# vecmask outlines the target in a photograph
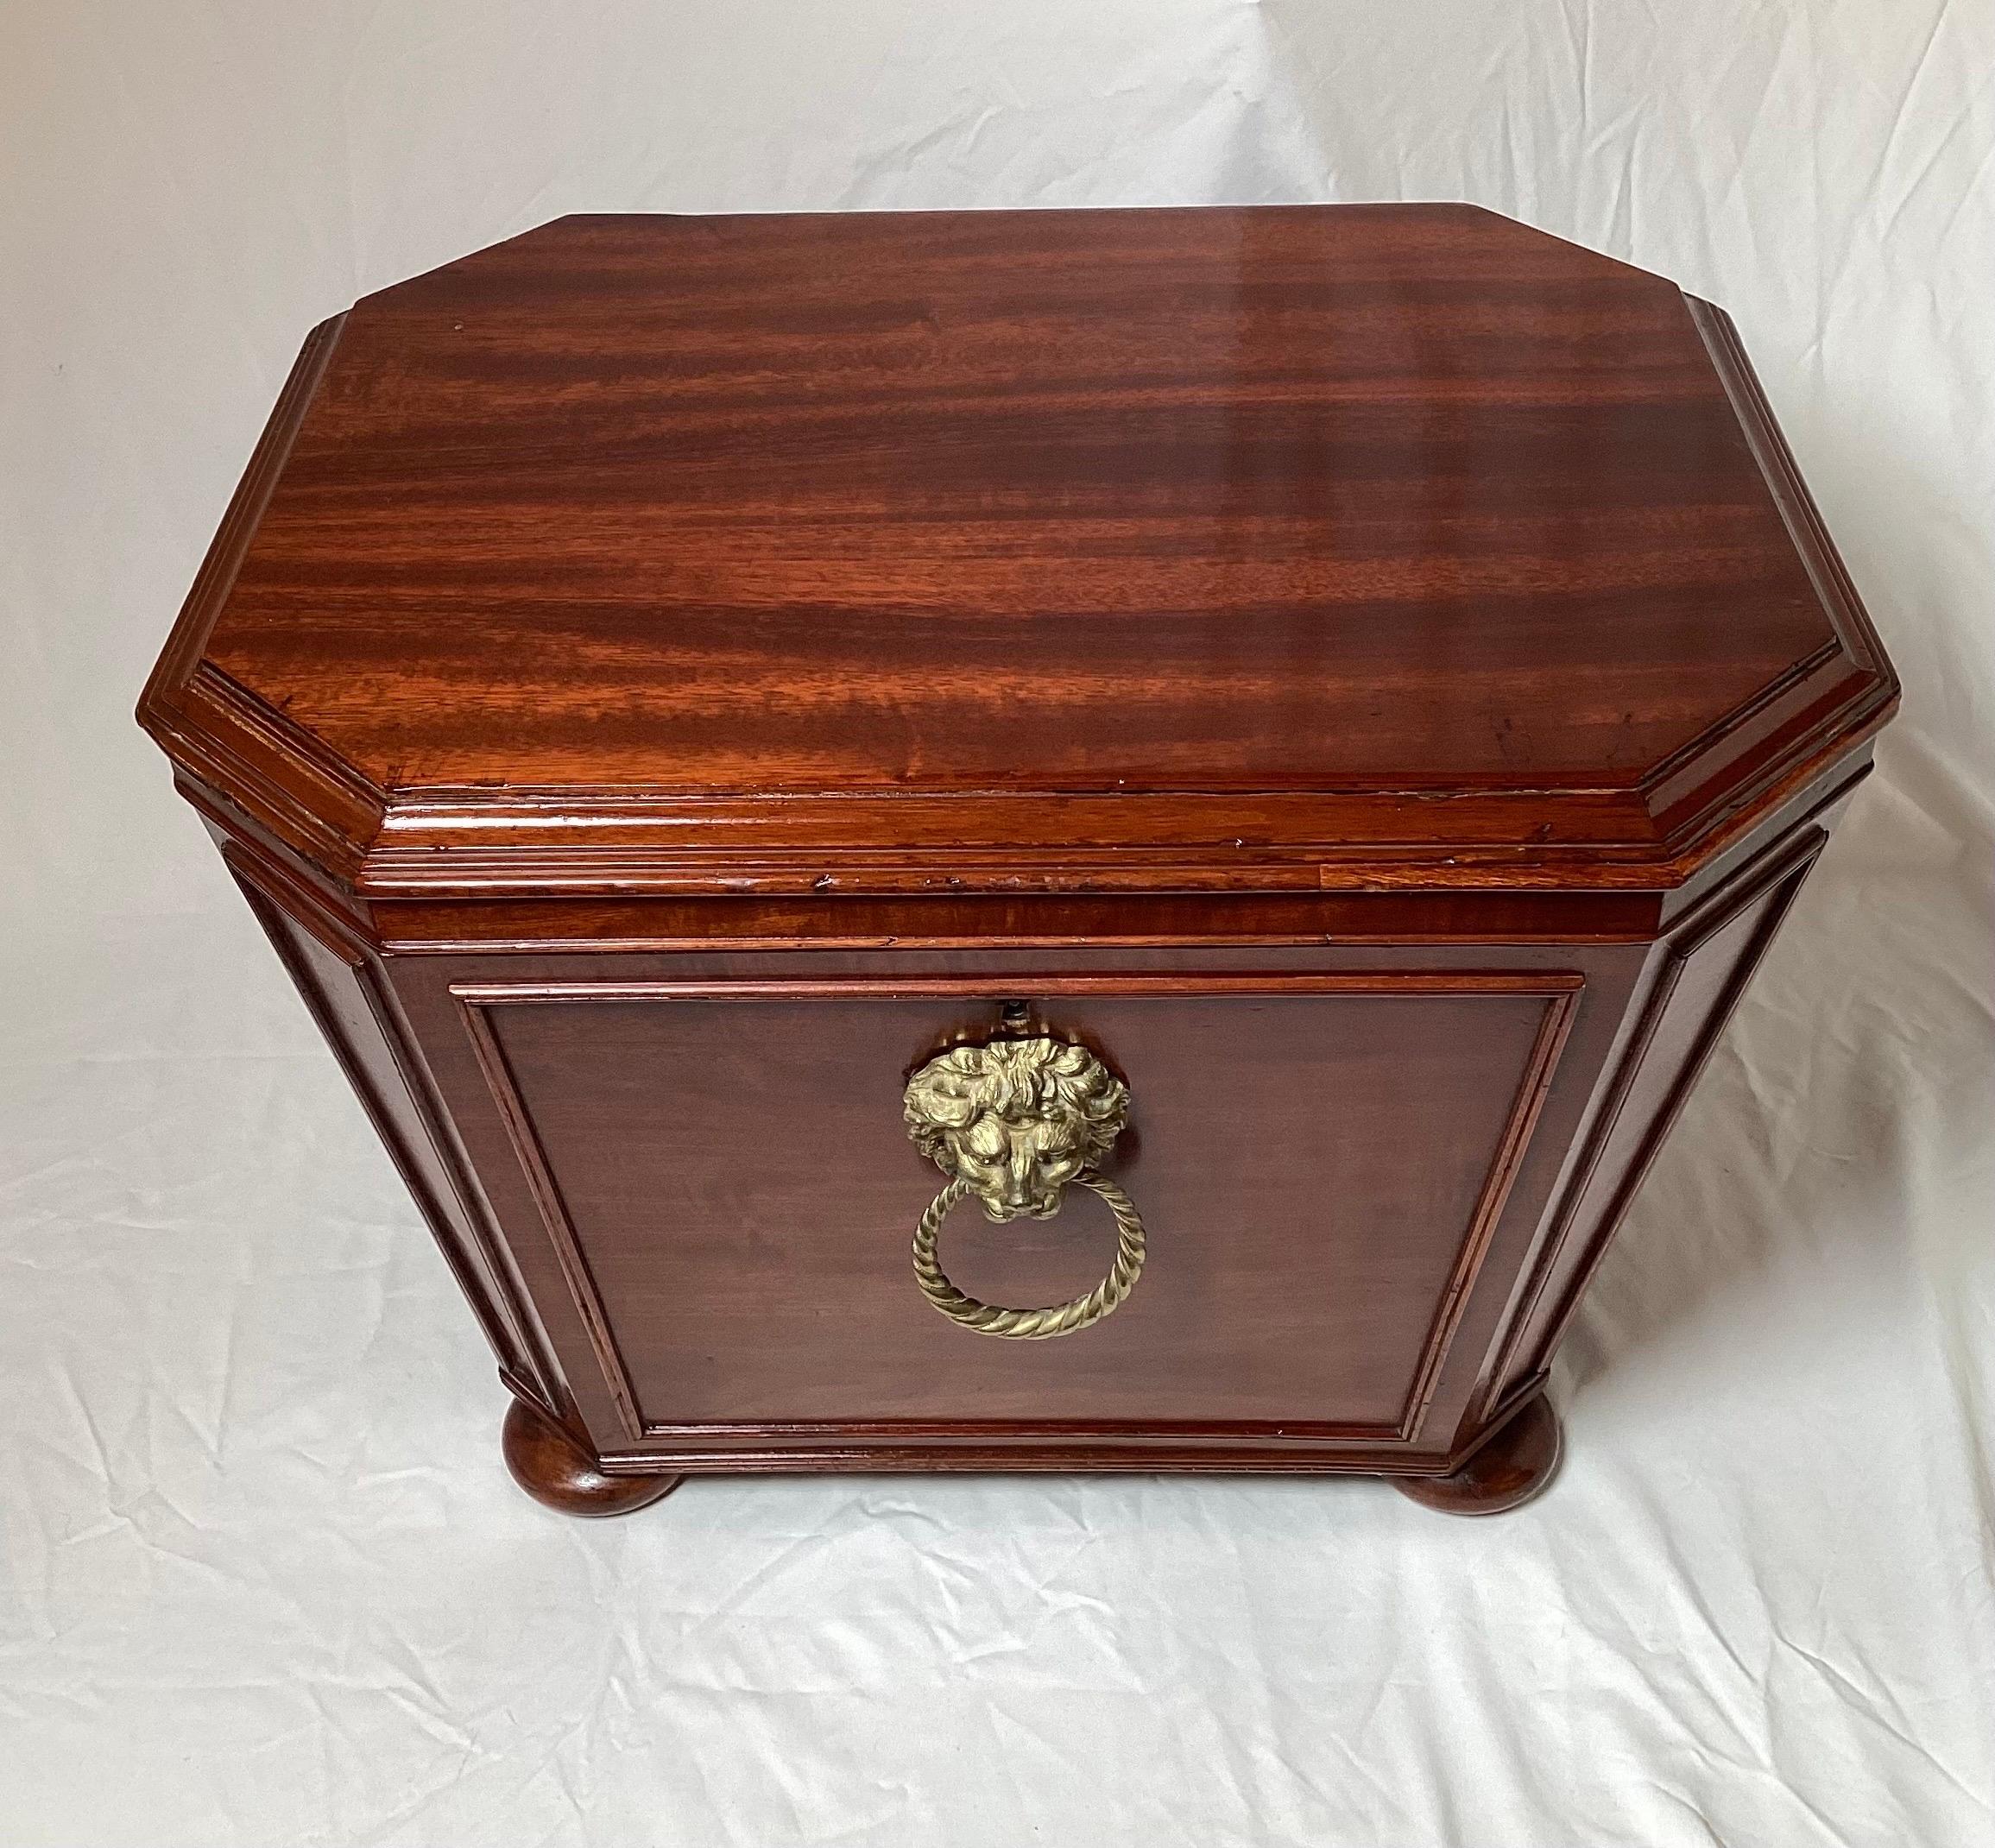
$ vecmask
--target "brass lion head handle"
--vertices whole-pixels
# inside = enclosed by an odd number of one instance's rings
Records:
[[[1051,1217],[1058,1211],[1064,1187],[1108,1150],[1127,1124],[1128,1089],[1086,1047],[1047,1038],[1032,1037],[956,1048],[932,1059],[915,1074],[906,1090],[905,1117],[915,1145],[952,1180],[962,1180],[993,1221]]]
[[[948,1183],[923,1217],[913,1241],[919,1284],[938,1310],[979,1333],[1040,1340],[1086,1327],[1113,1311],[1132,1287],[1144,1258],[1144,1233],[1134,1208],[1121,1189],[1093,1170],[1127,1124],[1128,1089],[1084,1046],[1045,1037],[994,1039],[941,1053],[916,1072],[906,1088],[904,1115],[912,1139],[948,1176]],[[1117,1260],[1107,1278],[1089,1295],[1045,1309],[1022,1310],[982,1303],[956,1290],[941,1271],[936,1251],[942,1220],[960,1200],[975,1196],[992,1221],[1050,1218],[1059,1211],[1066,1186],[1076,1183],[1100,1195],[1115,1213],[1119,1231]]]

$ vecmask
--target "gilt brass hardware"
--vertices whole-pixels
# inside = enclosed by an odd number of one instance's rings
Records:
[[[942,1053],[921,1068],[906,1088],[905,1116],[912,1138],[949,1179],[919,1220],[912,1248],[918,1285],[938,1311],[975,1332],[1016,1339],[1045,1339],[1075,1332],[1105,1318],[1127,1297],[1146,1253],[1142,1221],[1126,1193],[1092,1166],[1120,1135],[1127,1120],[1128,1090],[1086,1047],[1040,1036],[998,1039]],[[942,1220],[956,1204],[974,1196],[992,1221],[1051,1217],[1060,1210],[1065,1188],[1077,1183],[1106,1201],[1118,1222],[1117,1253],[1109,1272],[1092,1291],[1062,1303],[1026,1310],[985,1303],[959,1291],[942,1270],[937,1250]]]

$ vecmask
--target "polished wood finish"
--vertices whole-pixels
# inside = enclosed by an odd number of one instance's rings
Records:
[[[606,1517],[631,1512],[656,1502],[676,1488],[683,1479],[678,1475],[609,1475],[601,1469],[592,1454],[542,1412],[517,1397],[509,1403],[502,1429],[502,1454],[514,1480],[533,1499],[559,1512],[585,1517]]]
[[[570,218],[364,300],[309,341],[140,705],[399,1163],[500,1359],[514,1473],[550,1505],[639,1505],[689,1470],[1272,1469],[1386,1473],[1439,1506],[1507,1506],[1545,1479],[1557,1447],[1543,1382],[1588,1277],[1752,971],[1859,779],[1897,687],[1722,314],[1657,279],[1466,207],[1380,207],[735,219]],[[898,1091],[911,1069],[1020,1001],[1044,1028],[1085,1042],[1133,1089],[1133,1126],[1108,1161],[1150,1223],[1150,1263],[1115,1316],[1053,1342],[994,1342],[937,1317],[914,1288],[906,1243],[939,1179],[904,1137]],[[1050,1223],[950,1220],[951,1272],[993,1298],[1046,1302],[1088,1286],[1106,1257],[1108,1218],[1088,1196]]]
[[[145,704],[155,730],[249,812],[363,893],[1667,887],[1885,716],[1895,687],[1722,315],[1654,277],[1468,207],[567,219],[367,299],[313,337]]]
[[[1406,1442],[1418,1437],[1460,1315],[1517,1178],[1517,1158],[1556,1073],[1580,988],[1577,977],[1250,976],[1117,977],[1108,993],[1064,993],[1058,977],[1021,978],[1045,1031],[1100,1049],[1133,1089],[1140,1124],[1108,1171],[1140,1202],[1155,1261],[1127,1306],[1095,1331],[1039,1346],[964,1338],[913,1290],[906,1239],[941,1181],[908,1142],[899,1103],[906,1073],[953,1037],[988,1035],[998,1020],[986,980],[887,1000],[862,982],[696,991],[498,987],[472,991],[471,1023],[515,1150],[613,1387],[622,1441],[691,1453],[719,1426],[894,1428],[1029,1427],[1056,1404],[1063,1424],[1197,1432],[1223,1379],[1228,1419],[1278,1441]],[[1082,1195],[1053,1221],[994,1226],[969,1208],[950,1221],[950,1274],[974,1295],[1032,1305],[1086,1292],[1107,1262],[1108,1214]]]
[[[1427,1508],[1452,1514],[1476,1516],[1509,1511],[1538,1497],[1550,1485],[1563,1458],[1563,1431],[1556,1415],[1541,1394],[1531,1399],[1456,1469],[1443,1476],[1399,1477],[1394,1483],[1400,1492]]]

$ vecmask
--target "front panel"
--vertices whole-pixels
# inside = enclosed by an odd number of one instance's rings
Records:
[[[610,1456],[735,1457],[853,1442],[875,1453],[1015,1445],[1026,1462],[1089,1461],[1072,1447],[1276,1443],[1401,1450],[1449,1441],[1422,1428],[1499,1227],[1528,1239],[1556,1164],[1525,1159],[1586,989],[1581,974],[1558,967],[1349,969],[1008,969],[987,974],[811,974],[678,975],[666,958],[564,958],[567,979],[427,963],[432,1059],[446,1023],[470,1056],[438,1059],[508,1236],[525,1265],[555,1273],[574,1320],[556,1341],[597,1445]],[[1001,1341],[939,1316],[915,1286],[909,1238],[943,1179],[909,1142],[901,1113],[907,1075],[942,1047],[993,1037],[1007,1001],[1040,1032],[1088,1045],[1131,1089],[1130,1126],[1102,1166],[1138,1205],[1149,1234],[1148,1264],[1127,1302],[1098,1325],[1046,1341]],[[1057,1218],[991,1225],[967,1202],[945,1221],[943,1250],[951,1277],[972,1296],[1030,1307],[1086,1291],[1114,1251],[1113,1221],[1095,1196],[1074,1188]]]

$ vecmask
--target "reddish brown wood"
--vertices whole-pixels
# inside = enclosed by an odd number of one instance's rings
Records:
[[[1654,936],[1660,914],[1657,894],[1638,892],[1511,893],[1406,891],[1317,895],[1093,896],[846,898],[832,907],[818,899],[730,898],[610,899],[555,903],[386,901],[371,906],[388,948],[402,954],[465,953],[504,949],[693,950],[725,943],[742,949],[777,949],[816,943],[845,947],[957,949],[998,942],[1032,946],[1085,943],[1142,946],[1201,943],[1216,937],[1240,943],[1518,942],[1636,942]]]
[[[1543,1379],[1589,1274],[1894,707],[1897,687],[1722,314],[1657,279],[1465,207],[1387,207],[732,219],[570,218],[363,301],[308,342],[140,705],[403,1170],[522,1404],[507,1422],[515,1473],[552,1504],[641,1505],[683,1469],[1283,1469],[1400,1473],[1448,1504],[1508,1505],[1556,1460]],[[1134,1124],[1112,1159],[1153,1230],[1138,1291],[1100,1327],[1050,1343],[995,1343],[937,1317],[913,1288],[906,1241],[939,1180],[904,1138],[898,1094],[910,1068],[1014,1001],[1095,1050],[1133,1088]],[[1106,1259],[1107,1219],[1086,1195],[1053,1222],[949,1223],[951,1270],[988,1296],[1042,1302],[1085,1288]]]
[[[540,1410],[517,1397],[509,1403],[503,1427],[502,1451],[515,1481],[537,1502],[562,1513],[588,1517],[607,1517],[634,1511],[665,1497],[684,1479],[679,1475],[607,1474],[592,1454]]]
[[[286,839],[371,892],[1318,889],[1668,886],[1885,716],[1896,689],[1722,316],[1657,279],[1471,208],[1431,206],[719,218],[569,218],[363,300],[310,344],[143,707],[148,722],[196,769]]]
[[[243,844],[220,838],[225,861],[394,1160],[490,1343],[509,1390],[551,1411],[559,1398],[559,1378],[537,1320],[448,1126],[380,962],[300,881]]]
[[[1549,1486],[1563,1457],[1563,1433],[1558,1418],[1542,1393],[1531,1398],[1493,1437],[1483,1442],[1459,1469],[1442,1476],[1399,1476],[1393,1482],[1401,1492],[1425,1507],[1448,1513],[1474,1516],[1505,1512],[1534,1499]]]
[[[1187,1431],[1220,1419],[1254,1427],[1268,1440],[1415,1444],[1456,1322],[1517,1176],[1513,1160],[1551,1082],[1577,990],[1572,978],[1454,977],[1457,989],[1412,974],[1367,977],[1321,994],[1310,977],[1257,979],[1240,995],[1215,976],[1121,981],[1122,992],[1061,1000],[1058,978],[1020,981],[1050,1031],[1096,1046],[1118,1063],[1140,1101],[1139,1130],[1112,1170],[1146,1212],[1155,1262],[1129,1305],[1088,1337],[1034,1346],[970,1338],[932,1312],[912,1287],[906,1241],[941,1178],[908,1145],[898,1103],[904,1078],[956,1026],[987,1034],[997,1023],[990,1001],[880,999],[866,982],[679,1001],[622,990],[482,989],[470,1009],[485,1075],[614,1401],[616,1423],[599,1440],[694,1449],[720,1425],[921,1428],[1032,1424],[1051,1406],[1067,1424]],[[994,1227],[967,1210],[950,1224],[950,1268],[967,1289],[1007,1302],[1051,1302],[1086,1291],[1106,1266],[1109,1222],[1083,1195],[1056,1221]]]

